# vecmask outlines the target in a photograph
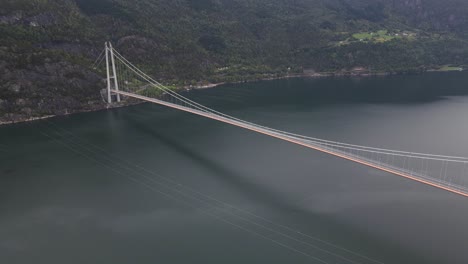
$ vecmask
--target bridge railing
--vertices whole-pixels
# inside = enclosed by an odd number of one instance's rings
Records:
[[[421,153],[379,148],[346,143],[312,137],[272,128],[237,118],[202,105],[187,97],[180,94],[172,87],[166,87],[145,73],[118,52],[112,48],[112,53],[115,70],[113,76],[116,82],[110,92],[126,97],[133,98],[163,105],[202,116],[261,133],[320,151],[371,167],[459,194],[468,196],[468,158],[462,157]]]

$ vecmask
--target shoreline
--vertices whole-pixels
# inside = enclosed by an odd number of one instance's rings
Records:
[[[31,117],[27,119],[16,121],[0,121],[0,127],[3,126],[15,124],[17,124],[29,122],[46,119],[51,118],[56,116],[58,115],[45,115],[47,116],[37,117]]]
[[[269,77],[232,82],[208,83],[204,85],[184,86],[183,89],[188,90],[196,89],[197,90],[208,89],[227,84],[233,84],[248,83],[262,81],[277,80],[299,78],[322,78],[343,77],[347,77],[351,78],[356,77],[361,77],[365,78],[370,77],[379,77],[399,75],[416,74],[432,73],[449,72],[453,72],[466,71],[465,69],[457,70],[428,69],[424,71],[411,73],[411,72],[352,72],[324,72],[292,74],[283,76],[273,77]]]
[[[298,78],[319,78],[342,77],[361,77],[365,78],[370,77],[399,75],[412,74],[410,73],[384,72],[371,73],[369,72],[325,72],[317,73],[306,73],[286,75],[285,76],[269,77],[233,82],[208,83],[204,85],[186,86],[181,87],[180,90],[184,90],[189,92],[192,90],[199,90],[215,88],[222,85],[229,84],[235,84],[256,82],[263,81],[278,80]],[[100,107],[93,109],[84,109],[79,111],[58,115],[49,115],[38,117],[31,117],[23,119],[11,121],[0,121],[0,127],[5,126],[30,122],[47,119],[59,116],[66,116],[81,113],[94,112],[106,110],[140,104],[142,102],[128,102],[119,104],[107,105],[104,107]],[[453,70],[428,69],[422,72],[416,73],[415,74],[450,72],[455,71]],[[464,69],[456,71],[466,71]]]
[[[76,114],[82,113],[86,113],[102,111],[117,108],[121,108],[125,107],[140,104],[144,102],[135,102],[130,101],[125,103],[115,104],[110,105],[106,104],[105,107],[97,107],[93,109],[85,109],[64,114],[54,115],[49,115],[38,117],[31,117],[29,118],[12,121],[0,121],[0,127],[5,126],[25,123],[42,120],[49,119],[55,117],[63,117]]]
[[[231,82],[210,83],[203,85],[188,86],[184,86],[183,89],[190,90],[195,89],[200,90],[204,89],[208,89],[227,84],[233,84],[248,83],[262,81],[278,80],[300,78],[318,78],[341,77],[364,77],[383,76],[398,75],[398,73],[389,73],[383,72],[381,73],[323,73],[308,73],[285,75],[286,76],[269,77],[239,81]]]

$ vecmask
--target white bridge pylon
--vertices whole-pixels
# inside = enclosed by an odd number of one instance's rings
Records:
[[[112,103],[112,99],[111,92],[112,90],[119,91],[118,77],[117,74],[115,62],[115,57],[113,52],[113,48],[111,42],[106,42],[105,45],[106,70],[107,76],[107,101],[108,103]],[[117,98],[117,102],[121,102],[120,95],[121,94],[116,93]],[[110,72],[110,71],[112,70],[112,76]],[[112,78],[113,82],[110,82]]]
[[[208,118],[266,135],[312,149],[389,173],[395,175],[460,195],[468,197],[468,158],[464,157],[419,153],[364,146],[333,141],[301,135],[264,126],[243,120],[214,110],[198,103],[161,84],[146,74],[124,57],[107,42],[105,50],[107,81],[107,90],[108,102],[112,102],[112,94],[117,95],[117,102],[126,97],[137,99],[165,106]]]

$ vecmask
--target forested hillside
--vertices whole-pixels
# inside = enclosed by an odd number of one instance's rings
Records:
[[[104,107],[98,91],[104,86],[99,73],[89,67],[103,48],[104,41],[109,40],[126,56],[164,83],[182,86],[207,82],[229,82],[306,73],[349,73],[357,70],[368,73],[389,72],[417,72],[449,65],[468,65],[468,1],[460,0],[205,0],[0,0],[0,120],[19,120],[29,116],[60,114]]]

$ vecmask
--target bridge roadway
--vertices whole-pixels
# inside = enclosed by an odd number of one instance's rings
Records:
[[[430,179],[426,178],[422,175],[383,165],[367,160],[364,158],[351,155],[338,150],[331,149],[319,144],[305,141],[305,140],[286,135],[268,130],[267,129],[247,124],[218,115],[211,113],[183,106],[153,98],[123,91],[111,90],[114,93],[149,102],[165,106],[198,115],[249,130],[266,135],[315,150],[370,167],[399,176],[437,188],[442,189],[468,198],[468,192],[466,191],[460,185],[460,188],[439,182],[435,179]]]

